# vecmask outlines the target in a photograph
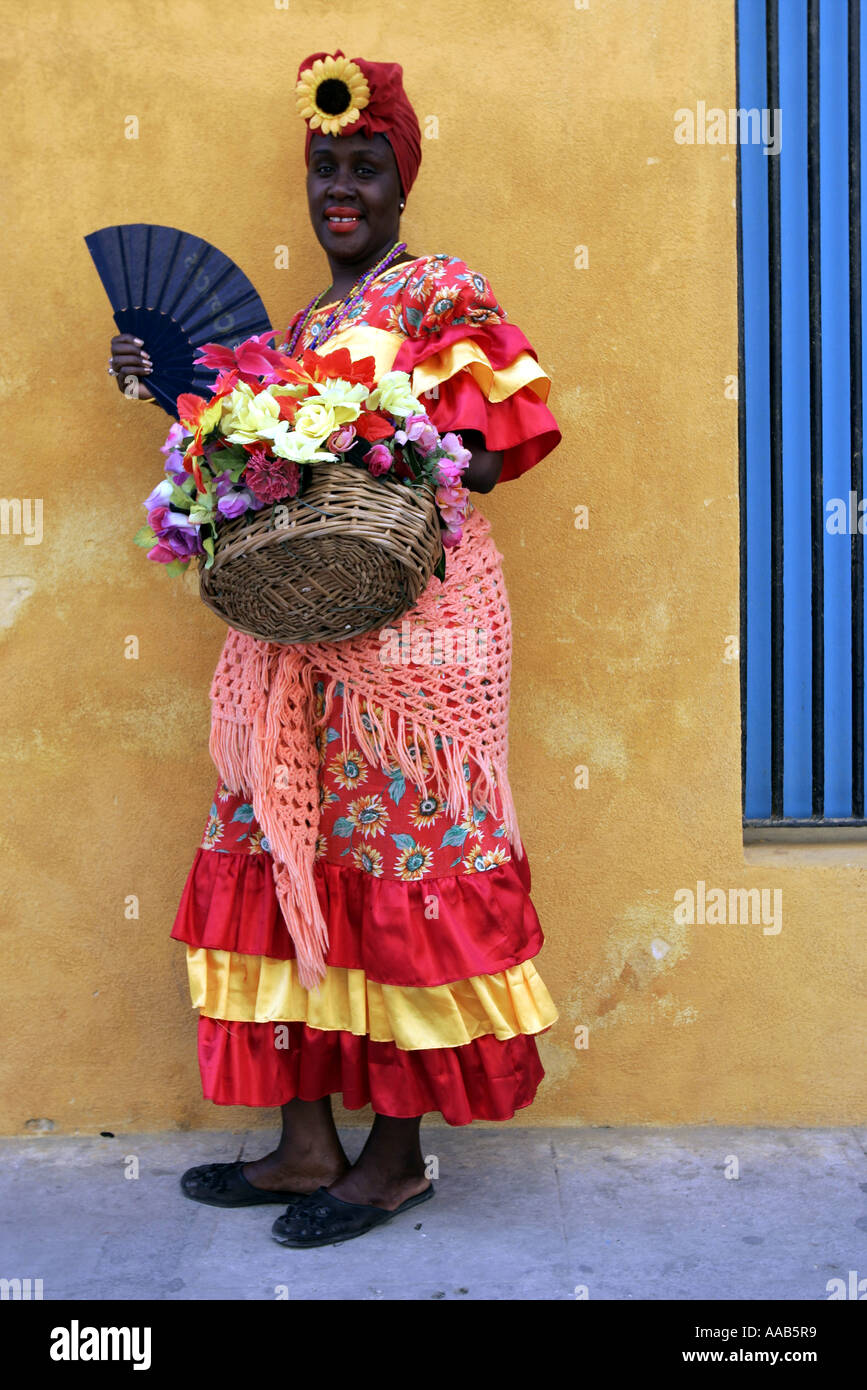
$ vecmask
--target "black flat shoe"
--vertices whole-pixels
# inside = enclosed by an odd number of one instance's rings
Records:
[[[300,1200],[305,1194],[282,1191],[268,1191],[254,1187],[246,1178],[242,1170],[243,1159],[232,1163],[218,1163],[194,1167],[186,1171],[180,1179],[181,1188],[185,1195],[195,1201],[221,1207],[236,1207],[269,1204],[284,1204]]]
[[[389,1221],[403,1212],[433,1197],[435,1190],[433,1182],[424,1191],[407,1199],[393,1211],[371,1205],[350,1203],[338,1198],[323,1187],[292,1205],[283,1216],[277,1219],[272,1228],[272,1236],[278,1243],[293,1248],[306,1248],[340,1243],[358,1236]]]

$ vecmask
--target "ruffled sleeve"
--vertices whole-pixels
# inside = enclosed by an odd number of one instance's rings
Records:
[[[406,335],[392,368],[412,373],[413,388],[440,432],[476,429],[485,437],[487,449],[505,454],[500,482],[516,479],[552,451],[561,440],[561,433],[547,403],[551,379],[540,366],[534,349],[520,329],[508,322],[487,279],[456,258],[442,255],[429,257],[418,272],[408,280],[401,296],[400,327]]]

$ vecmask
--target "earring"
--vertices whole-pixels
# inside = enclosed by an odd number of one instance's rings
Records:
[[[405,202],[401,201],[400,204],[400,210],[403,211],[405,207]]]

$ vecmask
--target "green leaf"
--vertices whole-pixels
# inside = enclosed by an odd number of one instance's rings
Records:
[[[237,481],[249,462],[249,454],[239,446],[230,446],[212,454],[209,465],[212,473],[217,474],[228,470],[233,480]]]
[[[202,542],[205,553],[210,557],[211,564],[213,562],[215,550],[215,544],[213,534],[203,535]],[[210,568],[210,564],[208,564],[207,568]]]
[[[177,559],[170,562],[164,566],[165,570],[168,574],[174,575],[183,574],[190,562]]]
[[[449,828],[445,833],[441,843],[441,847],[448,845],[462,846],[464,844],[468,831],[460,826],[455,825]]]
[[[133,538],[133,543],[137,546],[143,548],[150,549],[156,544],[157,538],[150,525],[146,524],[140,528]]]
[[[179,487],[173,483],[170,498],[176,509],[187,513],[190,509],[190,495]]]
[[[342,817],[335,820],[332,828],[332,832],[335,836],[346,838],[351,837],[354,829],[354,823],[347,818]]]

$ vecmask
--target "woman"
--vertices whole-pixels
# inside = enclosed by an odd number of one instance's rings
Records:
[[[543,1073],[534,1039],[557,1019],[555,1008],[532,963],[543,943],[502,760],[490,794],[462,816],[428,785],[463,742],[442,734],[403,751],[422,775],[416,785],[375,736],[387,727],[393,749],[397,716],[340,679],[343,644],[331,644],[312,673],[309,724],[318,749],[319,808],[313,874],[328,937],[320,994],[298,987],[299,941],[286,900],[275,891],[281,873],[245,787],[218,786],[205,835],[190,872],[172,934],[187,944],[192,996],[199,1009],[199,1058],[205,1096],[221,1104],[282,1106],[282,1134],[275,1151],[254,1162],[198,1166],[180,1179],[187,1197],[217,1206],[288,1204],[272,1231],[280,1242],[300,1249],[357,1236],[434,1195],[420,1147],[421,1115],[437,1111],[452,1125],[509,1117],[532,1101]],[[550,384],[524,334],[507,322],[487,280],[450,255],[412,256],[399,240],[399,220],[421,160],[420,126],[403,89],[400,65],[346,59],[339,51],[312,55],[299,68],[298,107],[306,123],[307,193],[312,227],[328,258],[333,283],[293,319],[280,346],[297,357],[307,348],[376,357],[377,373],[405,369],[439,432],[458,431],[471,457],[462,482],[477,494],[520,475],[554,448],[561,436],[545,402]],[[350,1166],[333,1123],[330,1096],[336,1092],[351,1109],[371,1102],[376,1118],[359,1159]],[[143,400],[151,361],[139,343],[122,334],[112,342],[112,362],[121,390],[131,375]],[[496,640],[497,679],[508,681],[510,650],[507,597],[491,541],[485,568],[503,616]],[[488,525],[475,513],[459,547],[482,546]],[[465,754],[458,774],[474,785],[482,770],[482,752]],[[436,684],[437,670],[406,667],[406,684]]]

